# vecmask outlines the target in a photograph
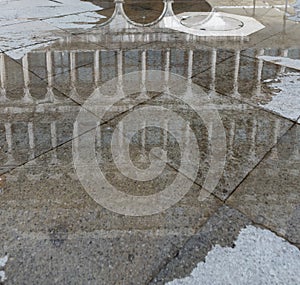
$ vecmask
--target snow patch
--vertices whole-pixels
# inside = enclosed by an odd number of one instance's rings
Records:
[[[280,284],[298,285],[300,278],[300,252],[298,248],[290,244],[270,231],[257,228],[253,226],[249,226],[240,232],[234,248],[223,248],[217,244],[208,254],[204,263],[201,261],[188,277],[182,279],[178,279],[168,283],[170,285],[203,285],[220,284],[224,285],[235,284],[241,285],[245,284],[259,284],[263,285]]]
[[[0,268],[4,268],[8,260],[8,255],[5,256],[1,258],[0,259]],[[2,270],[0,272],[0,282],[4,282],[6,279],[5,272],[6,271]]]
[[[258,56],[258,58],[263,60],[269,62],[279,65],[295,69],[300,70],[300,60],[298,59],[293,59],[285,57],[275,56]]]
[[[271,83],[270,80],[266,80],[263,82],[268,83],[268,86],[275,90],[273,95],[271,101],[266,104],[259,104],[264,108],[271,111],[275,112],[285,117],[293,120],[297,120],[300,115],[300,96],[299,92],[300,88],[300,73],[297,72],[293,73],[288,73],[280,75],[277,79],[273,80]]]
[[[43,44],[45,47],[49,45],[48,41],[52,41],[61,38],[68,31],[74,29],[85,29],[92,28],[103,16],[95,12],[103,9],[89,2],[83,2],[79,0],[61,0],[57,1],[43,0],[0,0],[0,50],[9,51],[9,55],[15,59],[18,59],[28,51],[35,49],[37,45]],[[15,52],[14,49],[22,49]]]

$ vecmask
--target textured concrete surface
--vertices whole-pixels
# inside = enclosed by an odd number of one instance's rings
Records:
[[[300,243],[299,236],[299,220],[300,216],[299,209],[299,160],[300,128],[297,124],[285,134],[279,142],[259,165],[238,188],[234,195],[229,198],[228,203],[238,208],[243,212],[248,214],[255,221],[270,228],[279,234],[285,237],[299,247]]]
[[[298,284],[300,276],[298,268],[300,264],[299,251],[296,247],[291,245],[268,230],[263,230],[250,226],[241,231],[235,243],[234,248],[223,248],[218,245],[207,255],[205,262],[199,263],[190,276],[183,279],[168,282],[169,285],[190,284],[252,284],[256,283],[263,284]],[[276,266],[276,271],[273,270]]]
[[[213,248],[217,244],[223,247],[234,247],[234,242],[242,229],[251,224],[251,221],[245,216],[239,212],[227,206],[222,206],[207,222],[193,237],[189,239],[187,243],[179,250],[174,258],[160,270],[159,274],[152,280],[150,284],[165,284],[172,281],[172,280],[181,279],[191,274],[192,270],[196,267],[199,262],[204,261],[206,256]]]
[[[211,11],[229,13],[230,17],[218,22],[224,29],[234,27],[236,16],[251,17],[266,27],[248,36],[230,37],[198,37],[186,30],[182,33],[166,27],[171,16],[170,3],[167,18],[152,25],[147,25],[161,15],[164,5],[162,1],[126,1],[123,7],[129,18],[124,15],[121,3],[115,5],[112,1],[41,1],[0,1],[0,267],[0,284],[127,284],[199,284],[243,284],[252,283],[265,284],[300,283],[297,269],[299,262],[299,207],[300,203],[299,158],[300,109],[299,104],[299,24],[284,16],[285,8],[282,1],[243,0],[175,1],[172,7],[175,13],[196,12],[198,16]],[[152,204],[144,203],[140,209],[160,205],[161,201],[152,197],[163,197],[166,203],[176,200],[165,209],[151,215],[134,216],[132,210],[136,204],[123,205],[128,197],[134,202],[151,200]],[[122,215],[103,204],[101,199],[125,208],[130,215]],[[178,178],[187,183],[177,184],[170,196],[165,194]],[[298,12],[290,5],[287,10],[290,17]],[[86,140],[93,143],[79,148],[79,142]],[[98,173],[104,177],[101,183],[95,183]],[[184,195],[180,195],[187,185],[192,185]],[[241,268],[231,273],[237,261]],[[84,121],[77,120],[82,112],[86,116]],[[110,23],[116,5],[118,13]],[[226,274],[220,275],[220,268],[227,268]],[[192,25],[198,18],[186,20]],[[87,188],[95,185],[94,192]],[[151,179],[144,179],[145,172]]]

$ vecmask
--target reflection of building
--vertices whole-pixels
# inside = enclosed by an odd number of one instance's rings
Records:
[[[199,63],[196,58],[203,58],[208,61],[200,64],[207,64],[210,68],[210,86],[213,91],[216,86],[216,73],[219,50],[214,48],[190,49],[163,49],[150,47],[146,49],[142,48],[127,51],[122,49],[111,51],[103,50],[88,50],[84,51],[70,50],[66,51],[62,50],[34,51],[24,57],[22,61],[22,68],[18,65],[9,66],[7,57],[0,55],[0,71],[1,103],[0,107],[1,127],[5,133],[8,165],[14,165],[14,139],[20,140],[19,136],[22,131],[22,138],[27,141],[28,150],[25,152],[29,159],[36,155],[36,139],[41,134],[35,132],[43,117],[47,119],[49,137],[45,136],[49,141],[43,143],[54,149],[58,144],[59,137],[65,136],[67,123],[72,124],[75,120],[79,108],[66,96],[57,96],[55,86],[67,95],[81,102],[88,98],[100,84],[119,75],[138,70],[156,69],[179,74],[185,77],[191,77]],[[226,127],[228,140],[229,154],[233,152],[235,141],[250,141],[249,156],[255,157],[256,144],[266,140],[271,144],[277,141],[280,129],[279,119],[270,122],[269,129],[272,131],[268,134],[260,132],[260,119],[253,117],[250,124],[241,120],[230,119]],[[264,97],[261,83],[264,71],[264,64],[263,60],[253,61],[253,66],[248,66],[247,70],[241,68],[241,57],[239,51],[235,51],[233,68],[230,77],[232,78],[230,90],[235,97],[243,97],[239,83],[245,77],[257,83],[251,89],[247,90],[247,94]],[[248,104],[217,105],[221,113],[228,114],[234,112],[241,113],[251,108]],[[265,50],[261,49],[258,53],[278,54],[295,57],[298,50]],[[29,69],[48,79],[42,83],[37,83],[35,78]],[[116,106],[113,111],[120,112],[132,107],[130,99],[128,105]],[[274,70],[268,69],[268,75],[282,72],[284,68],[273,65]],[[15,85],[15,91],[11,97],[11,90],[6,87]],[[73,129],[69,124],[68,135],[72,136]],[[12,78],[7,75],[16,73],[20,75]],[[54,75],[64,72],[64,76],[60,75],[56,77]],[[64,82],[56,81],[60,78],[64,78]],[[228,119],[235,117],[227,114]],[[61,118],[67,122],[60,121],[59,114]],[[183,127],[182,132],[187,132]],[[143,87],[142,81],[140,93]],[[10,121],[10,116],[14,117]]]

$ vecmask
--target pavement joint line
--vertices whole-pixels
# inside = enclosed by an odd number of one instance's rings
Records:
[[[272,110],[265,109],[263,106],[257,105],[251,102],[244,100],[241,98],[235,98],[225,93],[218,90],[214,90],[215,93],[228,98],[232,100],[235,100],[243,104],[249,105],[255,109],[258,109],[273,115],[280,118],[292,122],[290,123],[295,123],[295,120],[293,120],[289,118],[287,118],[280,114]],[[213,90],[201,84],[197,83],[194,84],[196,84],[204,89],[209,91],[213,91]],[[232,58],[232,56],[230,57],[225,59],[222,63]],[[191,79],[193,79],[197,76],[202,74],[202,71],[200,74],[191,77]],[[212,69],[210,67],[206,72]],[[240,56],[243,57],[243,55]],[[219,64],[218,62],[217,66]],[[251,56],[250,58],[252,58]]]
[[[216,208],[204,222],[199,228],[195,228],[195,234],[187,239],[180,248],[175,251],[175,253],[164,261],[163,260],[161,266],[159,266],[148,280],[147,282],[146,280],[146,284],[150,285],[159,274],[162,270],[166,268],[166,267],[173,259],[177,257],[182,249],[186,246],[189,241],[197,235],[197,231],[198,233],[204,225],[205,226],[210,218],[214,216],[220,208],[224,206],[224,204]]]
[[[15,167],[3,172],[0,176],[0,177],[11,172],[16,169],[20,168],[29,163],[34,161],[44,155],[53,151],[54,150],[59,148],[71,142],[75,139],[79,138],[88,133],[97,129],[97,126],[94,127],[82,133],[75,137],[73,137],[69,139],[64,142],[59,144],[55,147],[52,147],[36,156],[32,159],[26,161]],[[135,107],[139,105],[145,103],[143,102],[142,102],[127,110],[123,112],[118,114],[110,119],[100,123],[100,127],[101,126],[105,125],[121,116],[125,113],[129,112]],[[78,103],[74,101],[78,106],[83,108],[91,114],[92,114],[97,117],[99,117],[98,116]],[[156,96],[160,96],[160,94],[156,95],[152,99]],[[66,96],[66,95],[62,93],[62,95]],[[58,91],[61,93],[61,91],[57,90]],[[151,99],[147,100],[147,101],[151,100]],[[69,96],[68,99],[70,99]]]
[[[247,174],[242,180],[235,188],[231,193],[224,201],[226,203],[227,203],[229,198],[235,193],[237,192],[239,187],[252,173],[262,162],[272,151],[275,147],[279,145],[279,144],[283,138],[296,124],[295,122],[279,137],[278,138],[276,144],[275,144],[266,152],[258,163],[254,165],[254,166]]]
[[[277,232],[269,226],[266,225],[262,223],[257,223],[259,222],[254,221],[250,214],[249,214],[245,212],[233,205],[229,204],[228,205],[227,202],[224,205],[233,209],[237,211],[249,219],[253,225],[270,231],[276,235],[277,236],[283,239],[287,242],[295,246],[300,250],[300,244],[298,244],[290,240],[285,236],[284,235]]]

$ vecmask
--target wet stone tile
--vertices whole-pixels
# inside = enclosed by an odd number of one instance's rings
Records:
[[[72,101],[60,92],[32,73],[27,69],[14,61],[5,55],[1,53],[0,58],[1,65],[0,70],[1,74],[0,113],[1,160],[0,171],[2,173],[33,159],[43,153],[73,138],[73,126],[80,108],[80,106]]]
[[[300,215],[299,208],[300,203],[299,194],[300,190],[299,183],[299,163],[300,129],[299,125],[295,125],[292,129],[289,130],[268,155],[250,174],[244,182],[239,186],[234,194],[228,199],[228,204],[238,209],[249,216],[256,222],[269,228],[288,239],[299,247],[300,243],[299,236],[299,219]]]
[[[149,284],[165,284],[175,279],[179,279],[188,276],[197,265],[199,262],[204,261],[208,252],[217,244],[223,247],[233,247],[240,230],[250,224],[252,223],[246,216],[235,210],[226,206],[223,206],[217,211],[195,235],[190,239],[187,242],[176,254],[174,258],[162,268]]]
[[[17,23],[13,25],[3,26],[0,33],[0,44],[2,49],[6,51],[17,48],[38,44],[57,39],[63,35],[63,31],[53,26],[41,21],[37,20],[38,21],[31,21],[23,23]]]
[[[81,184],[73,167],[72,143],[68,143],[43,155],[31,162],[20,167],[1,177],[2,181],[0,209],[1,215],[1,251],[7,252],[10,257],[6,268],[7,284],[21,284],[26,271],[26,281],[33,283],[54,284],[78,282],[94,284],[146,284],[158,270],[160,266],[170,259],[183,244],[217,209],[222,204],[210,195],[203,203],[197,200],[199,187],[195,184],[185,197],[175,205],[160,213],[148,216],[133,217],[121,215],[103,208],[90,197]],[[118,190],[130,194],[148,195],[151,188],[156,191],[177,172],[168,168],[161,175],[158,182],[149,183],[142,186],[138,183],[131,183],[117,178],[117,170],[106,164],[102,170],[105,175],[114,175]],[[110,128],[104,128],[103,137],[109,136]],[[101,149],[104,153],[107,142]],[[133,157],[138,156],[133,149]],[[52,162],[55,156],[57,161]]]
[[[145,60],[146,69],[153,70],[166,70],[169,66],[169,71],[187,78],[193,76],[210,68],[213,60],[217,64],[233,56],[233,51],[220,48],[216,49],[208,47],[204,45],[200,47],[192,47],[173,45],[170,43],[164,47],[160,42],[156,44],[148,44],[138,49],[129,50],[124,53],[125,57],[129,58],[137,63],[141,63]]]
[[[234,56],[217,65],[211,67],[211,69],[195,76],[192,80],[197,84],[215,90],[227,96],[235,98],[278,114],[292,120],[296,120],[300,112],[297,102],[297,95],[286,94],[281,90],[297,88],[297,79],[299,75],[298,71],[290,68],[267,62],[261,59],[255,59],[253,58],[264,54],[264,50],[253,49],[246,51],[251,57],[241,55],[239,51],[236,51]],[[273,53],[280,53],[284,50],[278,49],[273,49]],[[294,83],[290,83],[292,74],[294,77]],[[295,104],[288,104],[292,100]],[[280,86],[278,82],[283,82]]]
[[[20,58],[14,60],[24,66],[27,60],[26,67],[33,73],[42,79],[45,79],[51,81],[51,77],[70,71],[79,67],[94,63],[97,52],[102,48],[97,44],[87,41],[83,42],[80,36],[68,35],[70,36],[63,37],[58,40],[51,42],[46,48],[45,46],[33,48]],[[109,57],[109,53],[103,55],[104,58]],[[18,50],[14,50],[16,53]]]
[[[110,121],[112,128],[117,127],[132,144],[148,157],[152,148],[159,147],[166,151],[168,164],[178,170],[204,188],[224,200],[228,197],[248,174],[260,161],[284,133],[292,126],[291,122],[241,102],[203,89],[201,94],[196,95],[203,100],[208,99],[200,104],[195,101],[189,105],[182,94],[183,89],[178,88],[176,97],[164,93],[133,108],[131,112],[121,114]],[[156,108],[148,117],[147,108]],[[178,117],[170,119],[171,114],[169,110]],[[134,121],[140,122],[138,130]],[[184,155],[187,148],[189,154]],[[195,168],[198,174],[194,175]]]

